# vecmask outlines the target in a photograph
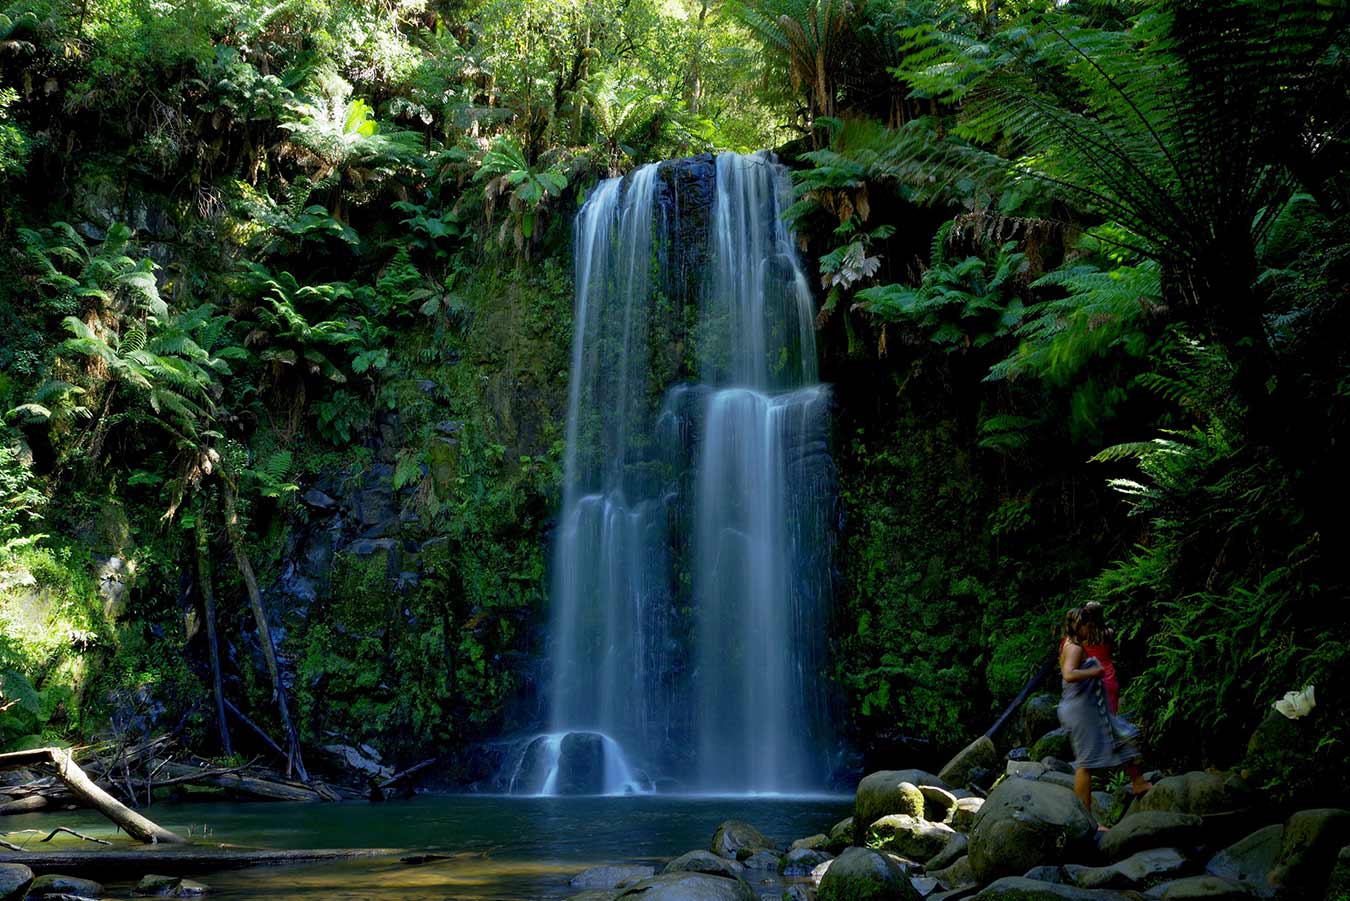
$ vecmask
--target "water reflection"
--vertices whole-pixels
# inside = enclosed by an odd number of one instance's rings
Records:
[[[332,899],[336,901],[399,899],[493,899],[499,901],[566,898],[575,893],[567,881],[586,866],[623,862],[660,864],[688,850],[707,846],[718,823],[727,818],[745,819],[782,844],[825,830],[850,812],[849,798],[640,797],[524,798],[466,796],[423,796],[412,800],[379,804],[159,804],[148,813],[164,826],[199,837],[207,830],[206,842],[281,848],[385,847],[443,854],[450,858],[410,866],[392,858],[283,866],[200,875],[216,899]],[[4,829],[51,828],[58,822],[94,836],[112,837],[113,826],[89,811],[7,817]],[[69,851],[82,843],[58,839],[51,844]],[[112,883],[109,888],[126,897],[131,886]]]

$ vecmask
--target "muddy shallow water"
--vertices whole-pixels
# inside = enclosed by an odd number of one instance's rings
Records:
[[[164,826],[207,842],[276,848],[386,848],[448,855],[450,859],[409,866],[392,857],[209,873],[194,877],[212,887],[209,898],[356,901],[455,899],[557,899],[574,894],[568,879],[586,867],[608,863],[649,863],[657,865],[688,850],[707,847],[718,822],[731,818],[746,820],[783,845],[797,838],[824,831],[851,812],[851,798],[779,798],[646,796],[630,797],[539,798],[427,795],[411,800],[378,804],[228,803],[158,804],[144,812]],[[0,825],[3,831],[66,825],[92,835],[113,838],[111,824],[86,810],[7,817]],[[112,896],[128,897],[129,884],[108,883]],[[62,838],[55,843],[66,849],[97,847]],[[778,891],[772,882],[756,886],[774,898]]]

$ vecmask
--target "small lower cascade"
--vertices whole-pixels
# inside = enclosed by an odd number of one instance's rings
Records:
[[[645,165],[626,177],[604,180],[594,189],[575,220],[576,299],[562,507],[553,549],[550,730],[526,741],[510,763],[510,793],[558,795],[650,792],[655,774],[663,790],[787,793],[820,791],[830,775],[823,669],[835,490],[828,432],[830,392],[817,381],[812,295],[782,213],[792,200],[785,171],[770,155],[729,154]]]
[[[512,773],[507,788],[508,793],[546,796],[561,795],[623,795],[650,791],[650,785],[641,780],[630,768],[621,748],[615,740],[603,734],[590,732],[567,732],[537,735],[524,743],[512,764]]]

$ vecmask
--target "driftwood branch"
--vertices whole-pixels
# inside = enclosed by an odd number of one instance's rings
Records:
[[[53,766],[57,776],[74,796],[88,806],[97,810],[137,840],[148,843],[182,843],[183,839],[132,810],[97,785],[72,759],[69,752],[61,748],[49,747],[0,755],[0,769],[8,769],[48,763]]]

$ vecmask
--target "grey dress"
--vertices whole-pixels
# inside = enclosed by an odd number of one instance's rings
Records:
[[[1058,706],[1058,715],[1062,725],[1068,729],[1076,758],[1075,767],[1093,769],[1112,768],[1138,758],[1139,754],[1133,744],[1138,735],[1138,729],[1110,711],[1101,678],[1093,678],[1075,682],[1063,681],[1061,702]],[[1096,662],[1096,658],[1087,658],[1080,665],[1080,670]]]

